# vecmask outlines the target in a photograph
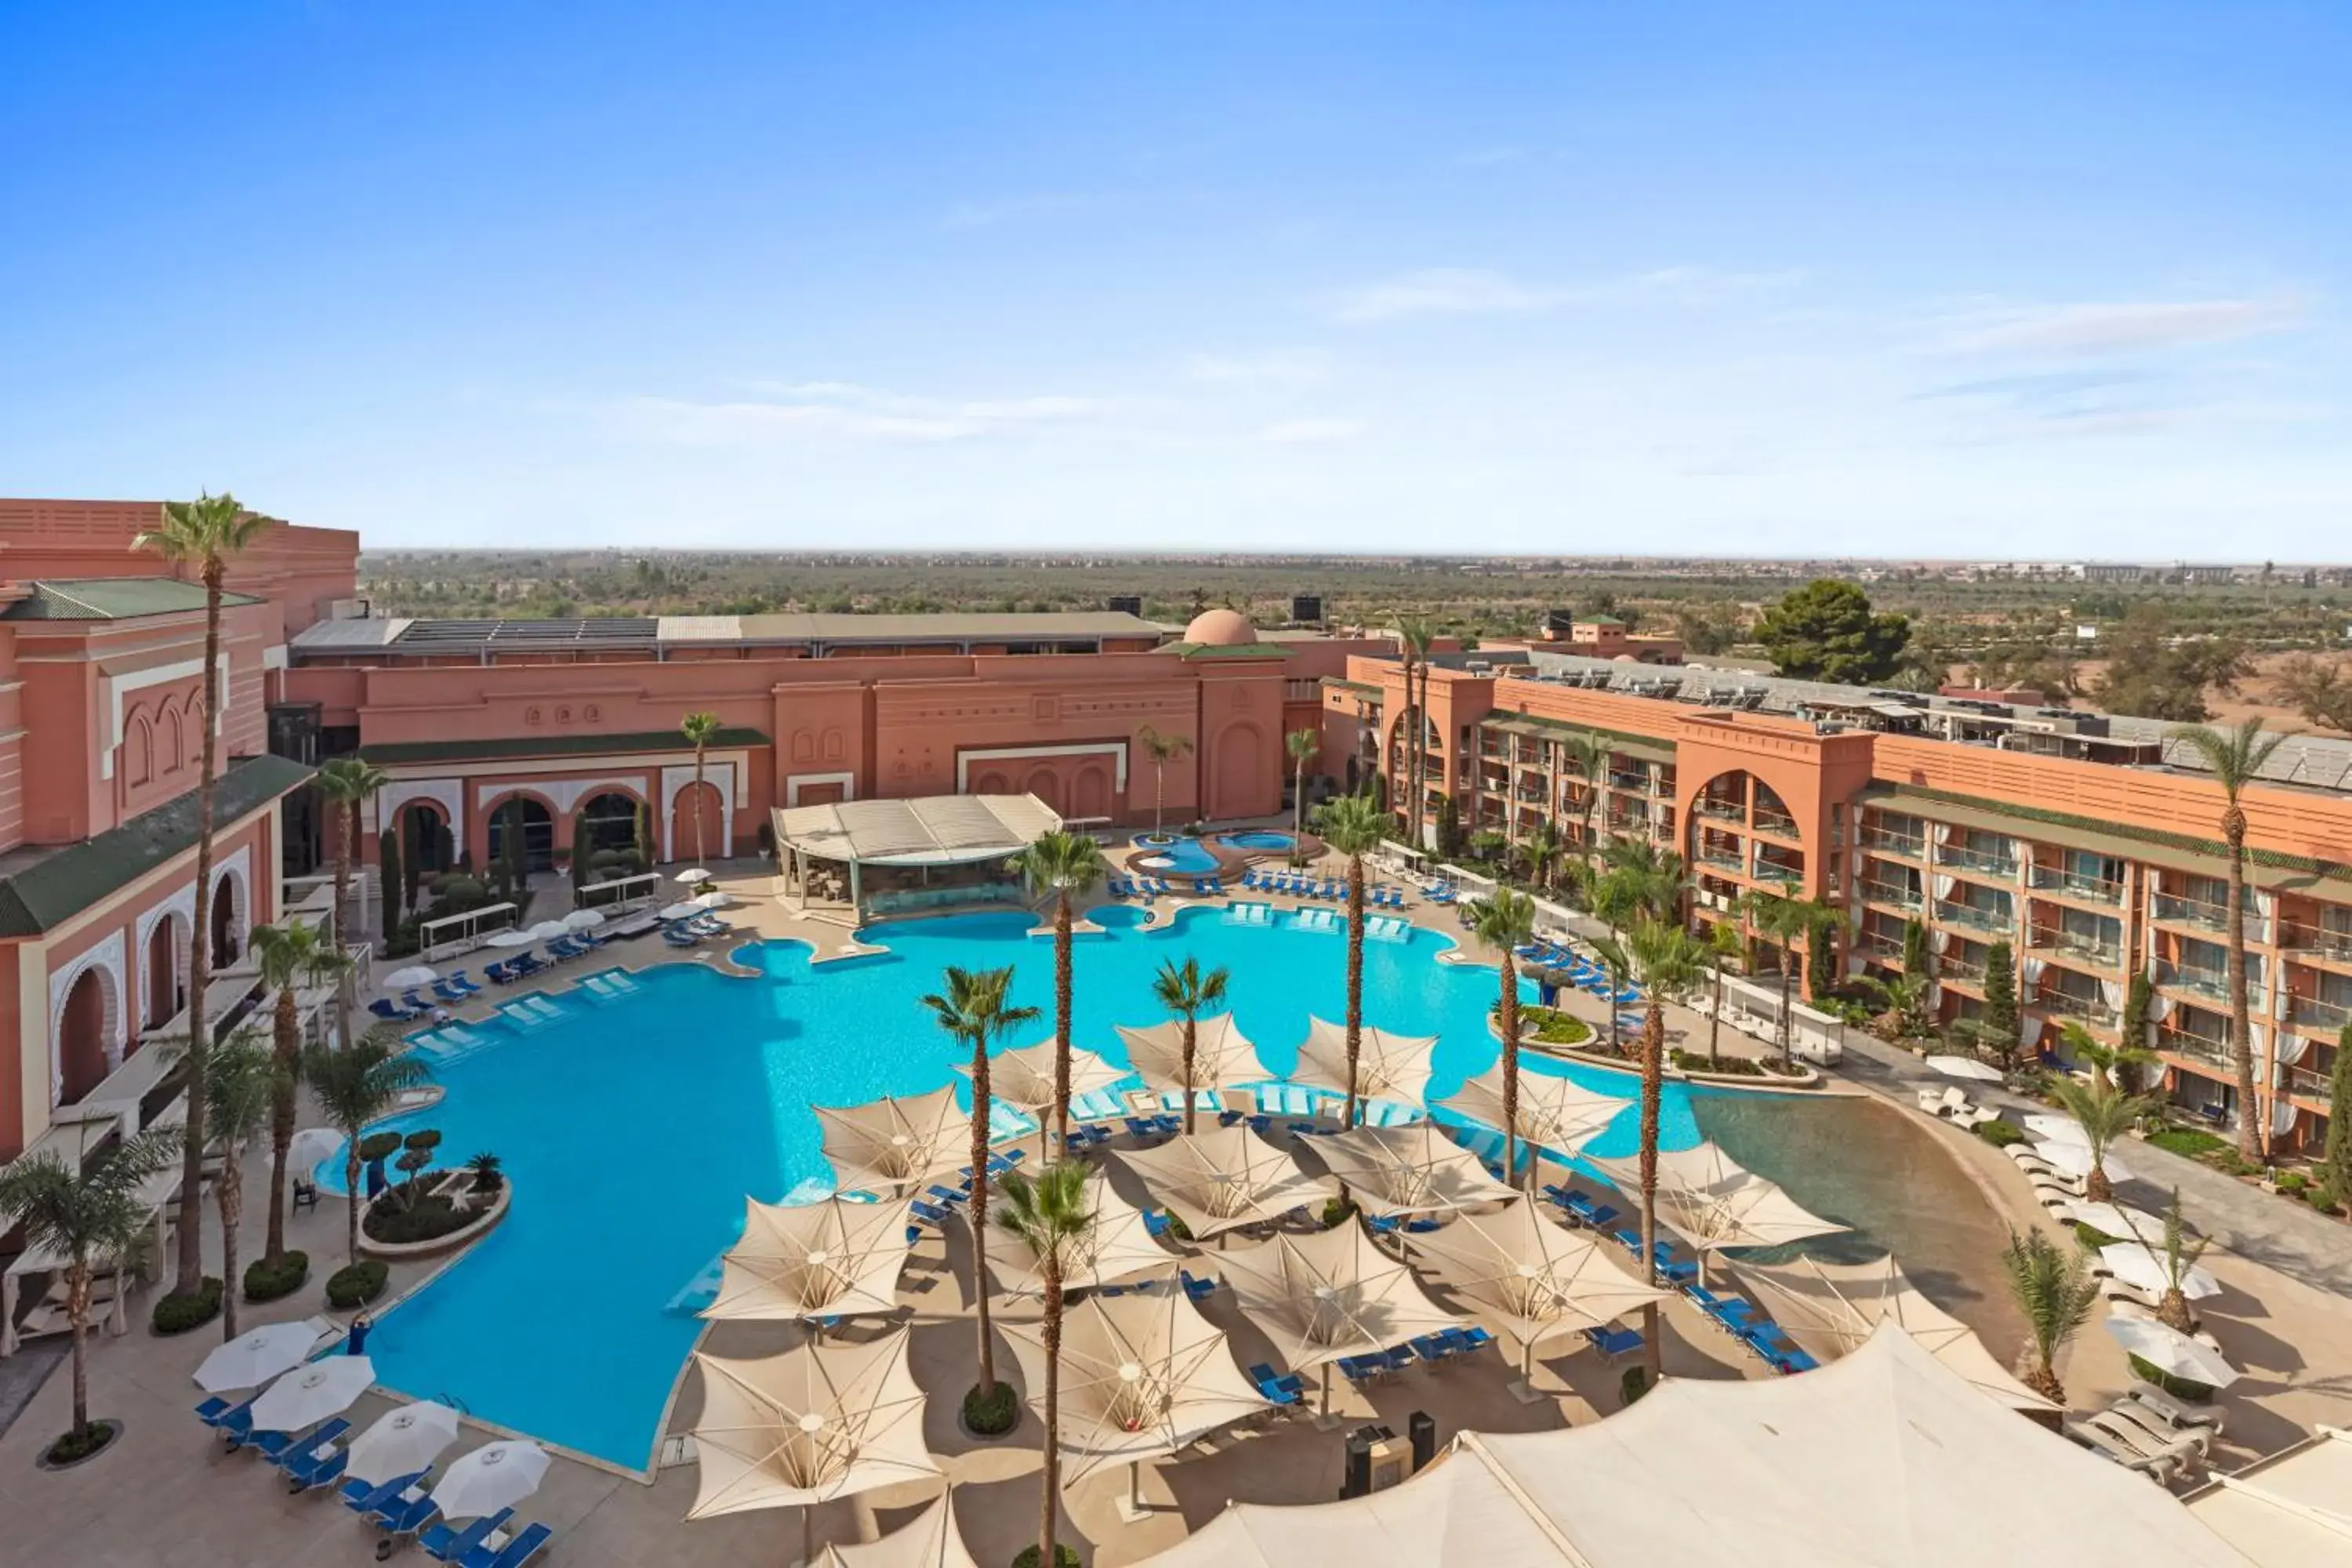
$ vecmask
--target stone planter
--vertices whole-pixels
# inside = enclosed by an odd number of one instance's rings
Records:
[[[374,1240],[366,1233],[366,1219],[378,1205],[390,1198],[396,1188],[368,1203],[362,1212],[360,1250],[365,1256],[394,1261],[434,1257],[463,1248],[489,1231],[505,1217],[510,1205],[514,1183],[509,1179],[503,1181],[493,1201],[467,1226],[425,1241],[395,1243]],[[427,1190],[429,1194],[446,1191],[454,1184],[469,1187],[473,1177],[468,1172],[443,1172]]]

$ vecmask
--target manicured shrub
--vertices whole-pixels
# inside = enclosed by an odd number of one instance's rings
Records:
[[[1055,1546],[1056,1568],[1080,1568],[1081,1560],[1074,1549],[1057,1540]],[[1035,1568],[1040,1560],[1036,1544],[1033,1543],[1022,1549],[1012,1561],[1012,1568]]]
[[[1018,1421],[1019,1399],[1009,1383],[999,1382],[986,1396],[977,1385],[965,1395],[961,1407],[962,1420],[966,1428],[975,1435],[992,1436],[1009,1432]]]
[[[74,1464],[97,1453],[106,1447],[122,1429],[117,1422],[92,1419],[85,1429],[79,1433],[69,1431],[57,1438],[47,1449],[43,1457],[52,1465],[60,1466]],[[1035,1550],[1032,1547],[1031,1555],[1034,1561]]]
[[[2147,1141],[2153,1145],[2189,1158],[2198,1158],[2230,1146],[2226,1140],[2202,1129],[2182,1128],[2167,1128],[2149,1135]]]
[[[388,1265],[382,1260],[369,1259],[339,1268],[326,1282],[326,1299],[331,1308],[347,1310],[366,1305],[383,1294],[388,1280]]]
[[[399,1132],[387,1131],[369,1134],[361,1139],[359,1149],[360,1158],[363,1163],[372,1163],[389,1157],[403,1147],[404,1139]]]
[[[1627,1366],[1620,1375],[1621,1405],[1629,1406],[1643,1396],[1649,1390],[1646,1368],[1640,1365]]]
[[[411,1245],[437,1239],[465,1227],[481,1216],[476,1212],[458,1208],[449,1198],[436,1193],[419,1196],[408,1205],[380,1203],[370,1209],[362,1220],[363,1234],[372,1240],[393,1245]]]
[[[243,1283],[245,1300],[258,1303],[278,1300],[298,1290],[308,1279],[308,1259],[306,1252],[289,1251],[274,1260],[266,1258],[257,1259],[246,1268]]]
[[[207,1276],[196,1292],[170,1291],[158,1298],[152,1311],[151,1328],[155,1334],[168,1336],[187,1332],[213,1321],[222,1310],[224,1289],[223,1280]]]
[[[1328,1200],[1321,1212],[1321,1222],[1324,1228],[1329,1228],[1343,1223],[1353,1212],[1353,1205],[1346,1200],[1336,1196]]]
[[[2298,1170],[2279,1173],[2274,1183],[2275,1190],[2284,1194],[2299,1195],[2310,1186],[2310,1180],[2307,1174]]]
[[[2003,1119],[1979,1123],[1974,1130],[1977,1136],[1997,1148],[2004,1148],[2021,1142],[2026,1137],[2021,1128]]]
[[[2126,1358],[2135,1375],[2179,1399],[2194,1404],[2210,1404],[2216,1391],[2212,1387],[2172,1375],[2135,1354]]]
[[[1671,1050],[1670,1055],[1674,1066],[1685,1072],[1714,1074],[1719,1076],[1759,1077],[1777,1076],[1767,1065],[1756,1059],[1738,1056],[1723,1056],[1712,1062],[1704,1051],[1691,1051],[1677,1047]]]

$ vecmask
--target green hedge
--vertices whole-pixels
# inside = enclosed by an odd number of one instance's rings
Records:
[[[1538,1043],[1559,1046],[1577,1046],[1590,1039],[1594,1032],[1585,1021],[1563,1010],[1538,1005],[1522,1006],[1519,1014],[1523,1028],[1533,1026],[1532,1039]]]
[[[326,1295],[329,1305],[336,1310],[352,1310],[370,1303],[383,1294],[388,1280],[388,1265],[382,1260],[369,1259],[340,1268],[326,1282]]]
[[[972,1434],[987,1436],[1000,1436],[1013,1429],[1019,1418],[1019,1398],[1010,1384],[1000,1380],[990,1394],[984,1395],[978,1386],[967,1393],[961,1409],[964,1425]]]
[[[415,1244],[434,1240],[457,1232],[482,1216],[476,1211],[459,1209],[448,1198],[436,1194],[416,1196],[412,1205],[403,1205],[391,1194],[370,1209],[362,1221],[363,1234],[372,1240],[395,1245]]]
[[[1057,1540],[1055,1548],[1056,1568],[1081,1568],[1081,1559],[1074,1549]],[[1036,1544],[1033,1543],[1024,1547],[1013,1558],[1011,1568],[1035,1568],[1041,1558]]]
[[[2026,1135],[2021,1127],[2003,1120],[1996,1120],[1979,1123],[1974,1129],[1976,1135],[1997,1148],[2004,1148],[2021,1142]]]
[[[1738,1056],[1724,1056],[1711,1062],[1706,1053],[1675,1047],[1670,1053],[1673,1065],[1685,1072],[1743,1077],[1778,1077],[1761,1062],[1756,1059]]]
[[[255,1303],[272,1301],[291,1294],[307,1281],[309,1275],[308,1255],[301,1251],[288,1251],[276,1259],[258,1258],[246,1269],[243,1283],[245,1300]]]
[[[2153,1145],[2189,1158],[2200,1158],[2209,1153],[2231,1147],[2227,1140],[2204,1130],[2189,1128],[2167,1128],[2149,1135],[2147,1141]]]
[[[198,1290],[191,1294],[174,1290],[157,1298],[152,1311],[151,1327],[154,1334],[169,1336],[188,1332],[213,1321],[222,1310],[225,1289],[222,1279],[206,1276]]]

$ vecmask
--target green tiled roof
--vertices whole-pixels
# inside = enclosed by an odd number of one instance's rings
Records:
[[[105,621],[204,610],[206,594],[202,585],[166,577],[126,577],[96,579],[48,579],[33,581],[27,597],[0,605],[0,620]],[[250,595],[224,591],[223,605],[247,605],[260,602]]]
[[[1187,643],[1179,642],[1166,645],[1155,651],[1173,654],[1185,660],[1238,658],[1286,658],[1292,656],[1289,649],[1275,644],[1255,643],[1231,645]]]
[[[490,761],[691,749],[677,730],[636,732],[500,737],[469,740],[363,743],[359,756],[376,765],[450,762]],[[770,736],[754,728],[722,728],[707,742],[711,749],[737,749],[770,745]]]
[[[0,878],[0,938],[33,936],[48,930],[196,846],[198,796],[192,791],[112,830],[45,855],[20,871]],[[286,758],[266,755],[235,761],[215,783],[215,831],[222,830],[305,783],[313,770]]]
[[[1384,689],[1375,684],[1353,681],[1341,677],[1323,677],[1320,683],[1325,689],[1344,690],[1359,694],[1379,696],[1383,694]]]

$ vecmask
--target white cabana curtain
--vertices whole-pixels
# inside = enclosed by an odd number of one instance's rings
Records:
[[[1934,953],[1940,955],[1948,951],[1951,941],[1951,932],[1939,927],[1931,929],[1928,932],[1929,944]]]
[[[1948,844],[1952,832],[1951,825],[1943,823],[1937,823],[1932,825],[1933,838],[1936,845],[1941,847]]]
[[[2159,993],[2151,997],[2150,1014],[2153,1021],[2159,1023],[2168,1020],[2177,1007],[2173,998]]]
[[[2027,956],[2020,963],[2020,974],[2023,986],[2030,987],[2037,984],[2046,966],[2046,960],[2037,956]]]
[[[2274,893],[2265,889],[2252,889],[2255,913],[2265,921],[2274,914],[2276,901]]]
[[[2249,1023],[2250,1049],[2252,1054],[2258,1060],[2267,1053],[2269,1032],[2263,1023]]]
[[[2307,1037],[2289,1031],[2281,1033],[2278,1037],[2274,1060],[2281,1066],[2292,1066],[2300,1062],[2307,1052],[2310,1043]],[[2261,1050],[2262,1029],[2257,1026],[2254,1030],[2257,1054]]]
[[[2028,1015],[2021,1016],[2019,1026],[2019,1037],[2021,1045],[2030,1048],[2036,1044],[2043,1026],[2043,1020]]]
[[[2273,1137],[2284,1137],[2293,1131],[2297,1114],[2296,1108],[2284,1098],[2273,1100],[2271,1116],[2271,1132]]]
[[[2126,982],[2102,978],[2100,983],[2101,994],[2104,1001],[2109,1007],[2119,1010],[2124,1007],[2127,999],[2128,987]]]
[[[1938,900],[1948,900],[1956,883],[1955,876],[1948,873],[1937,873],[1933,879],[1933,889],[1935,896]]]

